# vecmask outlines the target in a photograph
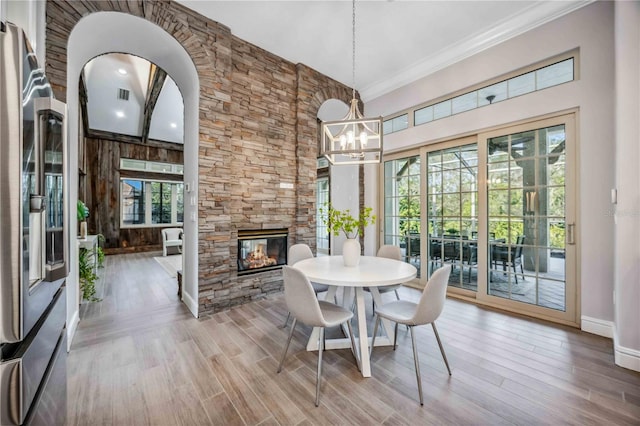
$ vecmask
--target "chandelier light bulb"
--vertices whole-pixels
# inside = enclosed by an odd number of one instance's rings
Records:
[[[350,149],[354,149],[355,147],[355,141],[354,132],[351,130],[347,132],[347,136],[348,148]]]
[[[363,130],[360,134],[360,142],[361,148],[362,148],[366,147],[368,140],[368,134],[364,131]]]
[[[342,150],[344,150],[346,147],[347,143],[347,139],[346,135],[342,134],[339,139],[340,141],[340,145]]]

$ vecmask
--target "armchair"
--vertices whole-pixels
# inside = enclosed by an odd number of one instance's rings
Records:
[[[162,236],[163,256],[167,256],[167,247],[177,247],[179,252],[181,253],[181,251],[183,240],[182,241],[183,229],[181,228],[166,228],[161,230]]]

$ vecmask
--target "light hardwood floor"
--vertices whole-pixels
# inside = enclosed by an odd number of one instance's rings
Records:
[[[68,425],[269,425],[352,424],[365,425],[465,424],[485,425],[513,424],[640,425],[640,374],[613,365],[612,341],[565,327],[498,312],[449,299],[437,325],[454,374],[449,378],[430,327],[417,328],[425,404],[419,406],[409,333],[400,328],[398,349],[376,348],[372,360],[373,378],[362,378],[348,350],[326,351],[320,407],[314,407],[316,353],[303,350],[310,328],[298,327],[282,372],[275,373],[288,332],[279,328],[287,312],[282,294],[196,320],[175,297],[176,283],[152,258],[155,253],[109,256],[103,276],[105,301],[83,308],[83,315],[68,360],[69,394]],[[420,293],[411,289],[402,289],[401,297],[416,300]]]

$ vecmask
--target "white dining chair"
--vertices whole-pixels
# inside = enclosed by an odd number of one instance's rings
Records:
[[[346,322],[348,329],[352,351],[360,371],[360,365],[357,355],[354,337],[351,325],[352,312],[337,305],[327,302],[318,300],[310,281],[302,272],[289,266],[283,266],[285,300],[288,308],[294,319],[291,327],[286,346],[282,355],[277,372],[281,371],[295,328],[298,321],[309,326],[320,328],[318,347],[318,361],[315,405],[319,406],[319,401],[322,365],[322,356],[324,348],[324,328],[338,326]]]
[[[376,256],[386,258],[402,261],[402,254],[401,250],[399,246],[391,245],[382,245],[379,249]],[[397,300],[400,300],[398,290],[401,286],[401,284],[382,286],[376,287],[381,295],[385,293],[393,291],[395,294]],[[364,287],[363,290],[369,292],[370,292],[369,287]],[[375,301],[372,300],[372,309],[376,308],[375,307]]]
[[[287,259],[287,263],[290,267],[299,261],[314,257],[310,247],[306,244],[301,243],[292,245],[289,249]],[[313,283],[312,282],[312,286],[316,295],[319,293],[325,292],[329,289],[328,285]],[[290,312],[288,312],[284,324],[279,327],[284,328],[286,327],[290,317]]]
[[[415,326],[431,324],[448,372],[451,376],[449,364],[435,324],[443,309],[446,298],[446,293],[451,267],[442,267],[433,273],[426,285],[418,303],[403,300],[395,301],[376,307],[375,314],[376,316],[370,354],[373,350],[377,332],[381,318],[395,322],[394,351],[396,347],[397,331],[397,324],[404,324],[408,326],[411,334],[416,375],[420,401],[423,406],[423,397],[418,355],[415,337]]]

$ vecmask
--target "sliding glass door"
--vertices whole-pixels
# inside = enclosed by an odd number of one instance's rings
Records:
[[[381,228],[384,243],[400,245],[407,261],[418,267],[423,286],[434,270],[443,267],[451,268],[449,292],[476,299],[481,303],[568,323],[577,323],[576,298],[575,171],[574,115],[567,115],[428,146],[404,155],[388,156],[384,163],[384,222]]]
[[[486,221],[490,236],[486,244],[488,260],[487,288],[479,298],[488,301],[513,308],[527,304],[530,311],[557,318],[575,320],[575,248],[574,155],[573,118],[570,116],[502,130],[481,136],[486,153]]]

